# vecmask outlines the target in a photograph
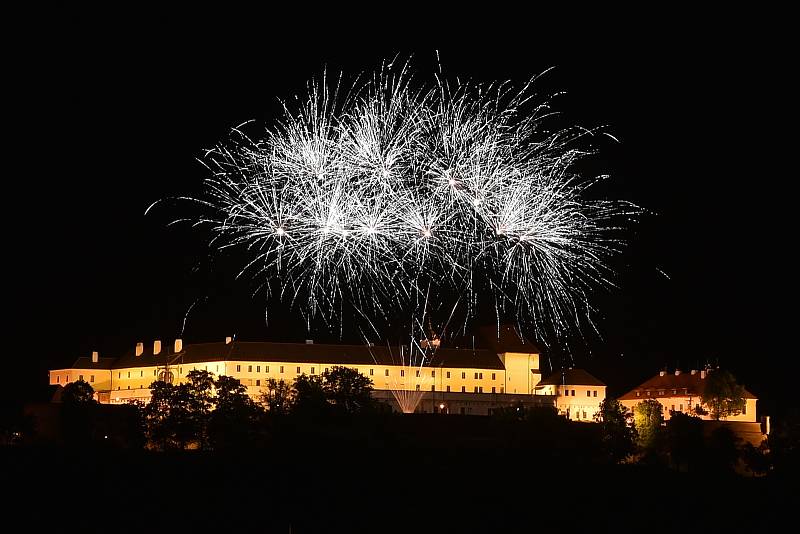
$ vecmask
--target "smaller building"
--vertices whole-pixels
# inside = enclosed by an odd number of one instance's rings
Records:
[[[710,411],[702,405],[701,397],[704,391],[708,376],[712,369],[686,371],[676,370],[672,373],[663,371],[623,395],[619,399],[620,403],[632,411],[638,403],[652,399],[658,401],[662,406],[665,421],[669,419],[671,411],[686,413],[696,415],[695,408],[699,405],[705,412]],[[727,418],[728,421],[757,422],[756,409],[757,398],[745,389],[745,407],[741,414]],[[711,415],[700,415],[701,419],[710,420]]]
[[[601,381],[583,369],[570,368],[553,374],[539,382],[534,391],[536,395],[546,395],[555,397],[555,406],[561,414],[572,420],[581,421],[593,421],[595,414],[600,410],[600,405],[606,397],[606,385]]]

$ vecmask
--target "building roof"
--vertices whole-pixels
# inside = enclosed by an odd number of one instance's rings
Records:
[[[576,385],[599,386],[607,385],[583,369],[572,368],[558,372],[552,374],[538,383],[537,386],[550,385]]]
[[[187,344],[176,354],[168,344],[162,344],[161,354],[154,355],[152,343],[145,345],[142,355],[136,356],[133,349],[117,359],[102,358],[98,364],[92,364],[91,358],[79,358],[73,367],[82,369],[97,368],[112,369],[198,363],[216,361],[264,361],[310,363],[327,363],[347,365],[398,365],[409,364],[407,354],[404,358],[399,348],[382,346],[323,344],[258,342],[233,341],[227,344],[223,342],[211,343]],[[427,366],[435,366],[487,369],[504,369],[496,353],[490,350],[454,349],[443,348],[436,351]]]
[[[618,400],[633,400],[640,399],[644,396],[652,398],[693,395],[691,396],[701,396],[705,388],[708,377],[703,378],[701,372],[699,371],[693,374],[689,372],[682,372],[679,374],[672,373],[658,374],[621,396]],[[757,399],[754,395],[745,389],[745,398]],[[637,390],[640,394],[637,397]]]
[[[493,326],[483,327],[479,329],[480,336],[487,348],[498,354],[508,352],[541,354],[540,350],[537,346],[527,339],[512,325],[505,324],[499,327]]]
[[[91,357],[79,357],[75,362],[71,368],[80,369],[94,369],[107,370],[113,368],[114,364],[119,358],[99,358],[97,362],[92,362]]]

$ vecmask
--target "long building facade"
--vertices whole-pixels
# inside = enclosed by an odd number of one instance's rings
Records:
[[[241,342],[228,337],[224,342],[188,344],[179,339],[167,345],[158,340],[151,343],[137,343],[134,349],[119,358],[101,358],[98,353],[77,359],[71,367],[51,370],[48,383],[61,386],[82,379],[93,387],[100,403],[122,404],[132,400],[147,402],[150,397],[150,385],[158,379],[181,384],[192,370],[206,370],[217,376],[226,375],[239,379],[253,398],[260,396],[270,378],[290,383],[301,374],[320,375],[334,366],[347,366],[372,379],[375,398],[391,405],[395,411],[408,411],[401,399],[412,396],[417,411],[480,415],[488,415],[498,408],[512,405],[535,406],[558,406],[558,398],[563,394],[561,389],[545,390],[541,388],[540,352],[535,346],[522,340],[513,344],[497,345],[489,349],[438,348],[424,366],[410,365],[405,349],[364,345],[343,345],[304,343]],[[605,396],[605,385],[589,397],[596,409],[582,419],[590,419]],[[582,413],[573,411],[570,418],[581,418]]]

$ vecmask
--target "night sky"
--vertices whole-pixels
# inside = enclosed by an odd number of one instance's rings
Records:
[[[6,101],[14,126],[6,131],[15,139],[6,153],[6,261],[12,323],[5,335],[16,381],[5,393],[29,397],[47,381],[46,368],[69,365],[76,357],[98,350],[105,356],[118,355],[139,341],[174,340],[191,303],[204,296],[187,319],[184,342],[215,341],[236,333],[239,339],[291,341],[309,337],[297,315],[273,309],[271,326],[264,326],[264,303],[250,298],[251,284],[234,281],[235,263],[209,254],[198,231],[165,226],[171,213],[144,216],[145,209],[156,200],[178,194],[200,195],[206,170],[194,159],[226,136],[230,128],[252,118],[265,124],[278,116],[278,99],[302,93],[307,79],[327,69],[354,74],[374,68],[384,58],[411,55],[422,78],[433,72],[437,48],[447,75],[486,81],[508,79],[518,83],[553,66],[540,85],[542,92],[567,91],[555,101],[566,124],[605,125],[621,143],[599,138],[590,169],[613,175],[605,194],[635,202],[652,213],[629,233],[630,246],[619,260],[619,289],[597,296],[598,324],[603,339],[591,338],[574,352],[578,363],[608,383],[612,393],[622,393],[664,367],[690,369],[707,360],[731,369],[774,413],[788,388],[796,350],[790,344],[795,270],[789,256],[795,240],[788,235],[791,176],[777,163],[789,142],[778,127],[788,112],[780,101],[787,91],[786,52],[758,18],[710,13],[648,15],[635,25],[611,14],[581,22],[558,18],[531,19],[515,13],[477,14],[469,20],[407,12],[372,23],[338,14],[320,15],[313,23],[296,15],[222,17],[215,13],[55,12],[20,21],[23,28],[11,64],[14,99]],[[336,341],[335,336],[315,331],[314,339]]]

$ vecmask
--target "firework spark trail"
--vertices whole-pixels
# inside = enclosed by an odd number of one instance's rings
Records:
[[[215,247],[244,247],[252,257],[239,274],[279,283],[277,291],[311,317],[334,323],[346,302],[365,316],[386,317],[405,311],[418,312],[431,291],[442,301],[444,293],[459,295],[471,315],[488,288],[498,314],[510,312],[519,324],[533,325],[534,330],[563,336],[591,313],[588,295],[597,286],[612,286],[608,259],[620,249],[615,220],[636,217],[640,209],[625,202],[587,199],[586,190],[603,177],[587,180],[578,175],[574,165],[592,151],[581,146],[598,131],[576,128],[548,131],[544,124],[552,114],[550,98],[536,105],[532,81],[516,92],[509,83],[485,85],[461,82],[452,85],[437,76],[435,85],[418,87],[407,64],[383,66],[370,77],[343,91],[341,80],[309,84],[308,96],[296,109],[284,104],[284,118],[255,141],[236,128],[228,141],[209,151],[203,161],[210,171],[206,196],[196,201],[205,211],[193,220],[198,225],[210,225]]]

